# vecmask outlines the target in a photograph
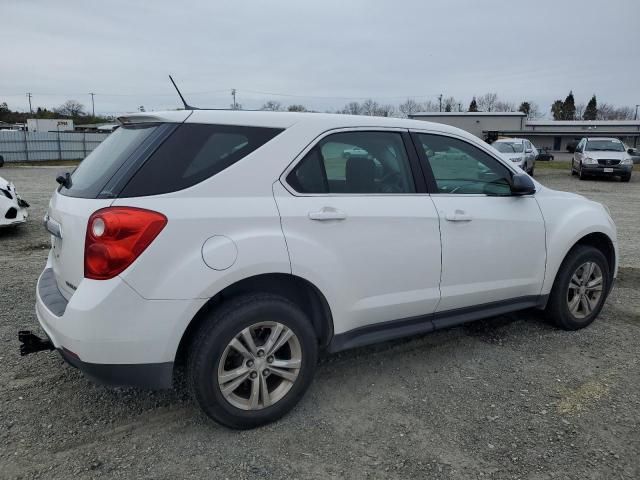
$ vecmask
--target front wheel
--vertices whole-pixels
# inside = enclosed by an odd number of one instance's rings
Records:
[[[578,175],[580,180],[582,180],[586,179],[586,174],[583,172],[582,163],[580,163],[579,168]]]
[[[627,174],[629,175],[625,175],[621,177],[621,181],[624,182],[629,182],[631,178],[631,174]]]
[[[609,291],[610,279],[609,263],[601,251],[591,246],[580,245],[571,250],[561,265],[553,285],[545,312],[560,328],[567,330],[576,330],[587,326],[595,319],[600,312]]]
[[[193,396],[204,412],[215,421],[230,428],[245,429],[252,428],[275,421],[291,410],[305,393],[314,376],[318,354],[317,338],[310,321],[300,308],[286,299],[278,296],[261,294],[240,297],[230,300],[213,313],[197,336],[190,352],[188,371],[189,382]]]

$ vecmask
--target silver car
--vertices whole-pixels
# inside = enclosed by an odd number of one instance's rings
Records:
[[[622,142],[615,138],[592,137],[588,138],[584,138],[578,143],[573,156],[571,168],[571,173],[578,175],[581,180],[589,176],[619,176],[623,182],[627,182],[630,180],[633,167],[633,161],[627,150]]]
[[[491,145],[500,153],[502,157],[516,165],[533,177],[535,165],[535,161],[537,154],[536,150],[529,140],[520,138],[505,138],[497,140]]]

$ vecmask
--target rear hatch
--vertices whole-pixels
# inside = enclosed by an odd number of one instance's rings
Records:
[[[152,151],[177,125],[176,121],[181,122],[188,117],[189,112],[175,112],[176,117],[171,124],[152,117],[137,117],[135,123],[126,123],[104,140],[73,172],[68,183],[59,187],[51,199],[45,219],[45,223],[52,236],[52,266],[58,287],[65,298],[70,298],[84,277],[84,248],[87,225],[90,216],[96,211],[111,205],[119,192]]]

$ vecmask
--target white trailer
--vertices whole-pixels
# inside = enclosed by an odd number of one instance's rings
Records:
[[[65,119],[27,119],[27,130],[30,132],[59,132],[74,131],[74,125],[73,120]]]

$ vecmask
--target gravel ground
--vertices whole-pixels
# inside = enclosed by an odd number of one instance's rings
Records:
[[[34,287],[47,255],[48,238],[39,223],[54,185],[55,168],[3,168],[0,174],[16,183],[19,192],[32,204],[30,222],[15,231],[0,231],[0,362],[0,478],[330,478],[572,478],[640,478],[640,245],[640,175],[636,173],[630,184],[604,180],[580,181],[561,170],[536,170],[539,181],[553,188],[576,191],[608,205],[619,228],[621,263],[619,280],[598,321],[581,332],[558,331],[533,312],[521,312],[411,339],[351,351],[322,359],[315,382],[299,406],[280,422],[250,432],[229,431],[207,420],[190,401],[183,386],[167,392],[104,388],[88,382],[79,372],[63,364],[58,354],[41,353],[19,358],[16,330],[35,327]]]

